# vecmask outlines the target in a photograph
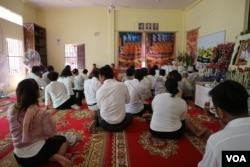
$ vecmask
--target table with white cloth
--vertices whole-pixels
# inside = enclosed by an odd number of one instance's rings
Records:
[[[208,94],[211,89],[213,88],[214,84],[213,82],[196,82],[195,95],[195,105],[196,105],[204,109],[205,103],[209,102],[210,103],[210,112],[214,113],[213,112],[211,109],[213,106],[213,104],[211,98]]]

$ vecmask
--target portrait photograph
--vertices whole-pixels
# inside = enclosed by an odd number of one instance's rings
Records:
[[[153,23],[153,30],[159,30],[159,24],[157,23]]]
[[[144,30],[144,23],[138,23],[138,30]]]
[[[146,30],[151,30],[152,28],[152,24],[150,23],[145,23],[146,25]]]
[[[240,45],[239,51],[237,55],[236,63],[234,64],[239,65],[246,65],[248,63],[250,56],[250,40],[245,40],[247,41],[242,41]]]

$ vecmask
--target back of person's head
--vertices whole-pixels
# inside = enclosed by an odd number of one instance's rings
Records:
[[[126,76],[133,76],[134,74],[134,72],[135,70],[131,68],[127,68],[126,71]]]
[[[31,71],[32,73],[36,73],[41,72],[41,68],[38,66],[33,66]]]
[[[64,68],[61,73],[61,77],[65,77],[72,76],[72,73],[70,69],[68,68]]]
[[[173,97],[179,92],[178,87],[178,83],[175,79],[171,78],[168,78],[165,83],[166,89],[171,95],[172,93],[172,97]]]
[[[166,72],[165,69],[160,69],[159,74],[161,76],[165,76]]]
[[[156,65],[153,65],[153,68],[156,70],[158,70],[158,65],[154,64]]]
[[[54,67],[51,65],[50,64],[47,68],[47,69],[49,72],[54,71]]]
[[[28,78],[30,79],[25,79],[19,82],[16,89],[17,104],[20,110],[24,112],[30,105],[35,104],[39,105],[38,99],[40,95],[39,94],[39,87],[37,83],[34,79]]]
[[[144,76],[147,76],[148,74],[148,69],[144,67],[140,69],[142,70]]]
[[[72,71],[73,74],[78,74],[79,72],[77,68],[74,68]]]
[[[99,78],[97,77],[99,77],[99,73],[98,70],[94,70],[93,73],[93,77]]]
[[[220,108],[231,115],[236,116],[245,115],[243,114],[248,114],[248,101],[249,95],[247,91],[244,86],[243,86],[239,83],[235,81],[229,80],[225,80],[225,81],[221,83],[212,89],[209,93],[209,94],[212,98],[212,101],[215,107],[219,107]]]
[[[71,66],[70,65],[66,65],[65,68],[69,69],[71,72]]]
[[[154,68],[150,68],[149,73],[150,75],[155,76],[156,73]]]
[[[84,73],[82,74],[87,74],[88,72],[87,68],[86,70],[85,68],[82,72]]]
[[[181,81],[182,77],[181,74],[176,70],[172,70],[174,71],[171,71],[169,75],[170,75],[170,77],[174,79],[178,82]]]
[[[114,78],[114,74],[112,68],[108,65],[106,65],[102,67],[99,69],[99,75],[103,76],[107,79],[113,79]]]
[[[136,69],[134,75],[134,77],[140,81],[143,79],[144,75],[142,69]]]
[[[51,71],[53,72],[49,72],[47,76],[50,81],[56,81],[58,78],[59,74],[57,72]]]
[[[133,65],[131,65],[128,67],[135,70],[135,66]]]

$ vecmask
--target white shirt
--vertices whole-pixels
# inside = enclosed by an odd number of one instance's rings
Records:
[[[96,97],[97,99],[97,105],[100,109],[100,114],[101,116],[107,123],[112,124],[117,124],[122,122],[125,118],[126,113],[125,112],[125,103],[129,103],[130,98],[128,90],[126,86],[123,82],[118,82],[117,80],[111,79],[106,79],[103,84],[97,91]]]
[[[156,77],[151,75],[147,75],[147,79],[148,77],[151,81],[151,89],[154,89]]]
[[[151,79],[147,76],[146,76],[140,81],[140,85],[144,88],[144,91],[141,93],[143,93],[143,97],[144,99],[148,99],[152,97],[151,89],[152,85],[152,83]]]
[[[155,93],[155,95],[159,94],[164,93],[166,92],[166,88],[165,84],[166,78],[165,76],[160,76],[156,78],[154,87]]]
[[[74,90],[83,90],[84,86],[84,80],[83,76],[78,74],[79,75],[74,76]]]
[[[182,125],[181,121],[185,119],[186,118],[187,106],[185,101],[179,97],[178,96],[172,97],[170,96],[173,96],[169,93],[161,93],[163,94],[156,95],[152,101],[152,105],[153,113],[150,125],[150,128],[155,131],[162,132],[173,132],[181,128]]]
[[[53,107],[56,108],[58,107],[69,99],[71,97],[68,94],[68,93],[67,89],[63,83],[55,81],[52,81],[46,86],[45,91],[45,104],[46,106],[50,104],[51,100],[53,103]]]
[[[65,85],[66,89],[67,87],[68,95],[72,96],[70,95],[74,95],[73,88],[72,87],[72,83],[74,83],[74,79],[73,76],[70,76],[66,77],[59,77],[57,81],[60,82],[61,82]]]
[[[202,160],[199,162],[198,166],[201,167],[222,167],[222,150],[225,151],[229,150],[228,151],[232,150],[241,151],[245,150],[249,151],[250,149],[250,117],[245,117],[247,118],[241,118],[235,119],[231,121],[226,125],[224,129],[211,135],[208,140],[206,146],[206,150]]]
[[[47,76],[49,72],[48,70],[47,72],[43,73],[42,78],[43,80],[46,84],[47,86],[50,82],[50,81]]]
[[[42,78],[31,72],[29,75],[28,77],[27,75],[27,78],[31,78],[35,80],[37,83],[40,89],[41,87],[45,88],[46,84],[43,80]]]
[[[130,99],[129,103],[125,105],[126,111],[128,113],[134,114],[138,113],[142,111],[144,107],[143,100],[144,100],[142,96],[142,91],[139,80],[138,79],[134,79],[132,80],[127,80],[123,83],[127,86],[129,92],[130,98]]]
[[[85,97],[87,104],[92,104],[97,103],[96,98],[96,94],[97,90],[101,87],[101,83],[100,82],[96,77],[92,77],[92,79],[85,80],[84,85],[84,91]]]
[[[193,88],[190,82],[187,78],[183,77],[181,81],[178,82],[178,86],[182,91],[183,98],[184,97],[188,97],[193,96]]]

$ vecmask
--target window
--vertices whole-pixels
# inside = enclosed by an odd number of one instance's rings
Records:
[[[12,38],[8,38],[6,39],[7,43],[7,54],[9,69],[9,74],[11,75],[15,75],[24,73],[23,56],[23,45],[21,40],[11,39]]]
[[[76,68],[80,69],[84,69],[85,67],[85,45],[83,44],[65,44],[65,66],[68,65],[70,65],[72,69]]]
[[[20,15],[13,12],[8,9],[3,7],[4,6],[0,6],[0,18],[7,20],[14,23],[18,24],[22,26],[23,24],[23,19]]]

